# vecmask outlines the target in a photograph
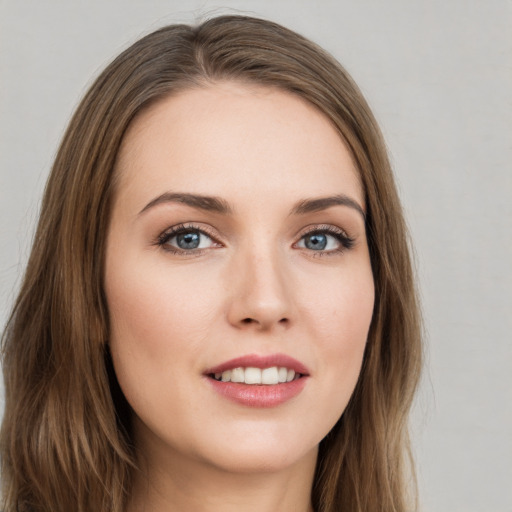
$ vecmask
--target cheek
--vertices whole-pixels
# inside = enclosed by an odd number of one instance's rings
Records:
[[[367,340],[369,329],[373,314],[374,302],[374,284],[372,275],[366,275],[361,279],[348,282],[346,289],[340,292],[338,307],[333,309],[332,313],[336,330],[341,336],[334,335],[332,341],[332,349],[338,357],[346,372],[352,371],[354,382],[358,377]]]
[[[365,343],[373,313],[374,301],[374,288],[373,277],[369,266],[363,266],[360,270],[349,268],[327,275],[320,281],[311,282],[305,280],[306,286],[301,294],[304,298],[301,307],[303,315],[309,318],[309,326],[316,331],[316,338],[326,349],[341,350],[345,347],[349,350],[354,347]]]
[[[169,271],[169,269],[146,265],[143,272],[135,274],[122,267],[118,267],[109,274],[106,283],[107,301],[112,322],[112,336],[119,339],[125,345],[134,344],[138,350],[144,350],[148,356],[161,357],[163,351],[168,350],[174,353],[181,340],[186,340],[188,349],[193,348],[194,343],[206,336],[206,328],[214,314],[212,299],[208,293],[198,293],[198,285],[192,276],[184,280],[183,273]]]
[[[180,404],[189,402],[182,394],[188,392],[184,384],[193,372],[198,373],[198,362],[210,334],[208,330],[215,317],[220,316],[215,311],[213,293],[197,293],[198,278],[188,275],[186,279],[183,272],[171,272],[163,265],[141,265],[138,272],[133,272],[134,264],[123,264],[118,258],[118,265],[107,268],[105,287],[111,322],[110,347],[117,379],[125,396],[137,415],[158,431],[158,425],[152,423],[160,417],[154,410],[164,411],[179,410]],[[165,423],[172,422],[172,416],[165,415]],[[173,389],[172,395],[162,391]]]
[[[318,374],[325,378],[326,403],[332,423],[337,421],[347,404],[358,380],[373,312],[374,302],[374,283],[370,269],[364,271],[351,273],[347,275],[340,275],[338,279],[325,280],[322,294],[316,288],[309,290],[309,296],[313,298],[304,305],[303,313],[308,319],[307,325],[312,339],[316,340],[314,346],[317,351]]]

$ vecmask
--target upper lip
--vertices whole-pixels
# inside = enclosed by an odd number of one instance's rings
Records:
[[[219,373],[236,368],[243,367],[251,367],[263,369],[273,367],[285,367],[303,375],[309,375],[309,372],[306,366],[297,360],[285,354],[281,354],[276,354],[264,355],[252,354],[246,355],[231,359],[208,369],[205,371],[205,375]]]

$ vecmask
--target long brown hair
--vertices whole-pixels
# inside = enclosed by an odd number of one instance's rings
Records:
[[[103,270],[106,236],[115,181],[113,170],[120,144],[129,124],[142,109],[173,92],[220,80],[233,80],[277,87],[302,97],[328,116],[353,154],[366,195],[367,214],[366,222],[376,294],[376,302],[361,374],[350,403],[335,427],[321,443],[311,502],[317,512],[404,512],[407,506],[408,462],[407,417],[421,368],[420,323],[405,224],[382,137],[369,107],[351,78],[333,58],[302,36],[265,20],[237,16],[216,17],[198,26],[175,25],[162,28],[136,42],[112,62],[92,85],[73,117],[62,142],[46,188],[39,223],[24,280],[2,339],[6,402],[1,434],[2,475],[5,512],[57,512],[124,511],[135,468],[130,428],[130,412],[115,379],[106,343],[109,335],[108,311],[103,289]]]

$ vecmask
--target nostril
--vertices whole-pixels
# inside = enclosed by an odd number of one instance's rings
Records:
[[[249,317],[245,317],[247,318],[244,318],[239,322],[243,325],[249,325],[256,324],[261,326],[262,327],[267,327],[273,323],[271,322],[267,324],[267,322],[260,321],[257,319]],[[287,325],[289,323],[289,319],[285,317],[284,317],[277,321],[277,324],[283,325]]]

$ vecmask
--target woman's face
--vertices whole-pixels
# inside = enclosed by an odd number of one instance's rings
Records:
[[[190,461],[231,471],[278,470],[316,457],[317,446],[343,413],[358,378],[374,304],[374,288],[364,224],[364,195],[357,172],[345,144],[325,116],[295,95],[269,88],[227,82],[181,92],[154,105],[135,119],[124,140],[116,167],[119,176],[108,237],[105,288],[111,320],[110,347],[119,383],[133,410],[135,439],[150,461]]]

